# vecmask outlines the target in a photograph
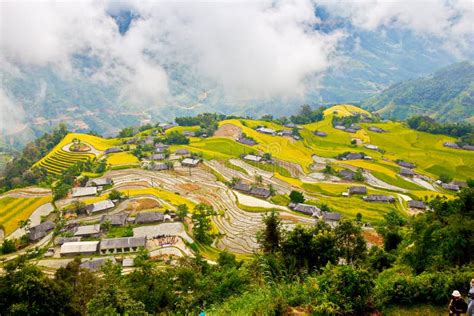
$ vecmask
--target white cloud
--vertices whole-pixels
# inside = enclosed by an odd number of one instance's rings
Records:
[[[24,121],[25,114],[22,105],[14,99],[0,86],[0,134],[6,135],[15,133],[17,131],[16,129],[20,127]]]

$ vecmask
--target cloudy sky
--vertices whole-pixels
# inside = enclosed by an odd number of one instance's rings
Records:
[[[321,76],[339,60],[339,44],[349,35],[346,29],[319,31],[321,21],[316,13],[318,8],[323,8],[332,16],[348,21],[354,28],[374,32],[382,32],[391,28],[407,29],[421,37],[429,37],[440,41],[444,49],[461,56],[467,51],[472,51],[474,35],[474,6],[472,1],[443,1],[439,0],[421,1],[295,1],[98,1],[1,1],[0,56],[0,71],[13,73],[26,66],[47,66],[66,78],[85,75],[77,68],[76,57],[82,56],[94,61],[94,65],[87,74],[89,80],[120,85],[121,98],[131,101],[160,105],[170,96],[170,68],[182,67],[198,81],[220,90],[227,100],[244,99],[262,99],[303,95],[308,88],[308,78]],[[4,127],[9,123],[5,114],[16,107],[8,91],[0,88],[1,122]],[[135,16],[127,32],[121,35],[113,17],[124,10],[132,10]]]

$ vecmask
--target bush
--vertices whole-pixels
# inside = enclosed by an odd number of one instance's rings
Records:
[[[305,199],[303,193],[299,192],[300,191],[296,191],[292,190],[289,196],[292,203],[304,203]]]

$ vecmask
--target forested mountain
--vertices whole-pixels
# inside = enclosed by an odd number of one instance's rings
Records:
[[[436,72],[432,75],[414,80],[404,81],[394,85],[379,94],[364,101],[362,105],[371,110],[375,110],[383,116],[398,119],[404,119],[413,115],[426,115],[441,121],[463,121],[474,122],[474,63],[466,61],[446,67]]]

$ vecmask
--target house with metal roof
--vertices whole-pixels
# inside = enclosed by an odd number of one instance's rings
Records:
[[[333,227],[337,226],[341,218],[341,214],[337,212],[322,212],[322,218],[324,221],[326,223],[332,227],[335,228]]]
[[[350,195],[357,194],[367,194],[367,188],[364,186],[351,186],[353,187],[349,187],[349,193]]]
[[[355,175],[355,172],[351,170],[345,169],[343,170],[341,170],[338,174],[339,177],[344,180],[349,181],[353,180]]]
[[[111,215],[104,215],[101,217],[100,224],[105,224],[103,223],[108,222],[113,226],[124,226],[126,222],[128,215],[126,214],[115,214]]]
[[[252,139],[245,137],[241,137],[243,136],[236,138],[236,141],[245,145],[252,146],[256,145],[256,142]]]
[[[379,149],[378,146],[371,144],[366,144],[364,147],[371,150],[377,150]]]
[[[88,181],[86,185],[87,187],[96,186],[101,186],[112,185],[113,183],[113,182],[112,178],[95,178],[97,179],[92,179]]]
[[[397,160],[396,163],[400,166],[406,168],[411,169],[415,168],[415,164],[413,164],[413,163],[401,160]]]
[[[349,153],[342,158],[345,160],[355,160],[362,159],[365,157],[362,154],[358,153]]]
[[[122,152],[124,151],[120,148],[109,148],[105,150],[105,154],[107,155],[109,154]]]
[[[255,155],[251,154],[248,154],[243,157],[244,161],[245,160],[256,162],[260,162],[262,159],[262,157],[260,156]]]
[[[47,221],[32,227],[30,227],[29,232],[29,240],[33,242],[39,240],[44,237],[51,231],[55,228],[55,223],[51,221]]]
[[[77,242],[81,241],[81,237],[56,237],[54,240],[54,244],[60,246],[65,243],[70,242]]]
[[[408,204],[409,208],[415,209],[419,209],[423,210],[426,209],[426,206],[424,202],[422,201],[414,200],[410,200]]]
[[[61,245],[60,252],[60,256],[64,257],[65,256],[93,255],[98,252],[99,241],[78,241],[76,242],[66,242]]]
[[[459,145],[453,142],[446,142],[442,145],[445,147],[451,148],[454,149],[458,149],[460,148]]]
[[[314,135],[321,137],[326,137],[327,135],[327,133],[320,131],[316,131],[315,130]]]
[[[258,132],[269,135],[275,135],[276,133],[276,131],[270,128],[263,127],[259,127],[255,130]]]
[[[81,268],[89,270],[93,272],[99,271],[101,267],[105,264],[110,261],[115,265],[116,261],[114,257],[105,257],[107,258],[102,258],[92,259],[85,261],[83,261],[80,265]]]
[[[199,164],[200,160],[201,159],[199,159],[186,158],[181,161],[181,165],[187,167],[195,167]]]
[[[146,247],[146,237],[124,237],[122,238],[103,239],[100,243],[100,254],[108,254],[121,253],[134,252],[138,251],[142,247]]]
[[[72,197],[76,198],[80,197],[89,196],[93,196],[97,195],[97,187],[78,187],[72,189]]]
[[[136,217],[134,223],[137,224],[146,224],[159,222],[163,222],[164,220],[164,214],[159,212],[141,212],[136,215]]]
[[[246,193],[248,193],[250,192],[252,188],[251,185],[243,183],[244,182],[238,181],[233,187],[233,189]]]
[[[262,198],[266,198],[270,197],[271,193],[269,189],[257,187],[252,187],[252,188],[249,193],[249,194]]]
[[[98,237],[100,234],[100,224],[91,224],[93,225],[88,225],[78,226],[75,231],[74,234],[74,236],[78,237]]]
[[[459,191],[460,189],[461,188],[457,185],[449,183],[450,184],[444,183],[441,184],[442,188],[443,188],[447,190],[454,191]]]
[[[178,155],[182,156],[189,155],[190,153],[190,151],[186,149],[179,149],[175,151],[175,154]]]
[[[95,213],[108,210],[114,207],[116,207],[115,206],[114,202],[108,199],[106,200],[100,201],[86,206],[86,212],[90,215],[94,213]]]
[[[321,216],[321,210],[317,207],[316,206],[302,203],[298,203],[292,207],[293,210],[310,216],[319,217]]]
[[[371,126],[367,128],[369,129],[368,130],[373,132],[382,133],[386,131],[381,128],[375,126]]]
[[[395,198],[393,196],[389,196],[378,194],[374,194],[370,195],[363,197],[364,201],[371,202],[376,202],[391,203],[395,202]]]
[[[413,177],[415,174],[411,169],[407,168],[401,168],[399,172],[400,175],[406,177]]]

